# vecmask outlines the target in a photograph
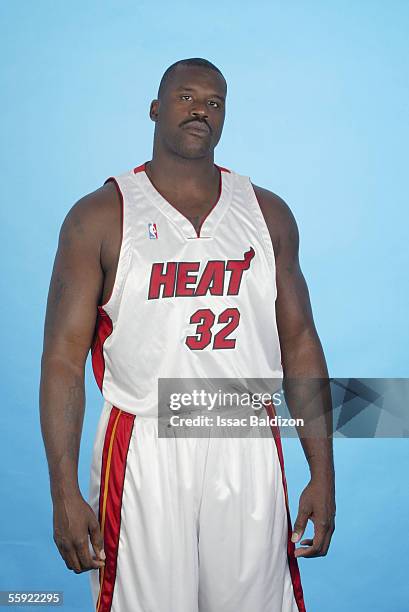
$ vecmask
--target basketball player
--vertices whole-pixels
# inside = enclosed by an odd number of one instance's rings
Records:
[[[308,292],[298,261],[298,231],[289,207],[276,194],[252,184],[248,177],[214,163],[214,151],[223,130],[227,86],[221,71],[205,59],[196,58],[175,62],[163,75],[157,97],[150,105],[150,118],[155,124],[153,158],[107,180],[103,186],[76,202],[62,224],[47,304],[40,395],[41,424],[48,462],[54,513],[54,540],[68,568],[77,573],[89,570],[95,609],[99,612],[297,612],[305,610],[297,558],[326,555],[334,528],[335,509],[332,446],[327,436],[300,437],[312,475],[301,496],[296,524],[291,528],[280,438],[272,429],[272,437],[188,437],[166,439],[158,437],[157,390],[158,378],[219,377],[223,378],[328,377],[325,359],[313,321]],[[80,492],[77,470],[85,402],[84,367],[90,349],[95,377],[105,400],[94,443],[88,502]],[[314,538],[300,541],[309,519],[314,523]],[[293,402],[292,414],[303,415],[302,403]],[[260,95],[258,112],[267,111],[268,102]],[[322,399],[322,413],[329,412],[328,399]]]

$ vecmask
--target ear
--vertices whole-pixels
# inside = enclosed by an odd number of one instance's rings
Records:
[[[149,112],[151,120],[155,122],[157,121],[158,116],[159,104],[159,100],[156,99],[152,101],[150,107],[150,112]]]

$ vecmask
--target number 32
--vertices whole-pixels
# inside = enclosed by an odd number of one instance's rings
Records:
[[[187,346],[192,350],[202,350],[210,344],[212,339],[212,333],[211,329],[215,322],[216,316],[210,309],[198,309],[190,318],[190,324],[197,324],[196,334],[187,336],[185,341]],[[212,349],[231,349],[235,348],[236,339],[227,338],[227,336],[237,328],[240,318],[240,313],[237,308],[227,308],[218,316],[217,323],[227,323],[224,327],[214,335]]]

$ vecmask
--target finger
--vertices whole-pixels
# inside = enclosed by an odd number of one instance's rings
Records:
[[[314,554],[314,550],[313,546],[308,546],[310,547],[302,547],[296,548],[294,552],[294,556],[297,558],[302,557],[310,557],[315,556]]]
[[[75,548],[71,546],[64,546],[61,554],[62,554],[64,560],[66,564],[67,568],[77,573],[81,573],[81,565],[76,553]]]
[[[321,524],[315,524],[314,527],[313,545],[317,550],[321,550],[324,543],[325,538],[328,531],[328,526],[323,527]]]
[[[305,539],[301,541],[300,540],[300,545],[308,546],[312,546],[313,544],[313,539]]]
[[[294,553],[296,557],[315,557],[322,556],[325,540],[326,532],[322,534],[322,531],[318,530],[318,533],[314,535],[314,540],[309,539],[303,540],[307,545],[296,549]]]
[[[308,538],[302,541],[306,544],[296,549],[294,553],[296,557],[301,557],[299,556],[308,557],[312,557],[319,556],[324,538],[324,534],[325,535],[320,527],[314,529],[315,530],[313,539]]]
[[[326,534],[322,549],[322,555],[324,556],[327,554],[335,527],[333,525],[332,528],[328,530],[327,534]]]
[[[329,530],[325,535],[322,543],[319,544],[310,539],[301,541],[301,544],[307,544],[307,547],[300,547],[295,550],[295,557],[317,557],[324,556],[327,554],[332,534]]]
[[[304,546],[295,549],[295,557],[305,556],[303,557],[312,557],[325,556],[328,550],[332,535],[335,529],[335,525],[333,520],[331,521],[323,519],[312,518],[314,525],[314,539],[304,539],[299,543]]]
[[[62,558],[65,563],[67,568],[71,570],[75,568],[79,568],[79,564],[77,559],[72,554],[73,548],[69,542],[65,539],[59,538],[54,535],[53,539]]]
[[[297,516],[296,520],[294,524],[291,540],[293,543],[298,542],[301,538],[306,528],[309,516],[309,513],[304,510],[300,509]]]
[[[307,540],[308,544],[307,546],[304,546],[296,548],[294,553],[295,557],[315,557],[320,556],[321,552],[321,548],[317,546],[314,542],[315,541]]]
[[[91,544],[93,549],[95,553],[96,559],[100,559],[105,560],[105,556],[103,539],[99,524],[96,520],[95,522],[91,523],[89,527],[89,531]]]
[[[85,540],[76,541],[75,545],[76,553],[81,565],[81,571],[87,571],[91,569],[95,569],[100,567],[104,562],[101,560],[96,560],[92,559],[89,549],[88,544],[88,536],[85,542]]]

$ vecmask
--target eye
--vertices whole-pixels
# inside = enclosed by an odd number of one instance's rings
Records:
[[[181,98],[191,98],[191,95],[187,94],[184,94],[179,97]]]
[[[211,103],[209,104],[214,104],[216,108],[217,107],[218,108],[220,106],[219,103],[213,100],[208,101]]]

